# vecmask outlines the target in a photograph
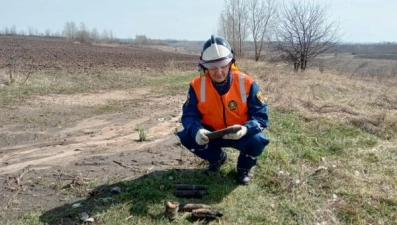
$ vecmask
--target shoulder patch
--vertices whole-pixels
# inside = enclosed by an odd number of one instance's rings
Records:
[[[259,90],[256,95],[257,99],[263,104],[265,103],[265,98],[262,92],[262,91]]]

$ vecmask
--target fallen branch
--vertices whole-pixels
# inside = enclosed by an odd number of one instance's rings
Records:
[[[21,180],[24,175],[31,170],[29,170],[28,168],[28,170],[24,170],[22,174],[15,178],[18,186],[21,186]]]
[[[124,164],[124,163],[114,160],[113,161],[113,162],[125,168],[132,168],[129,166]]]
[[[11,204],[15,197],[19,194],[22,189],[21,190],[22,183],[21,185],[21,180],[26,173],[30,171],[29,168],[28,170],[24,170],[19,176],[15,177],[16,182],[18,186],[18,189],[16,193],[10,198],[8,202],[3,209],[4,210],[8,208]]]
[[[19,195],[19,193],[21,189],[18,189],[18,190],[10,199],[6,205],[3,209],[4,210],[8,208],[16,196],[18,193]]]

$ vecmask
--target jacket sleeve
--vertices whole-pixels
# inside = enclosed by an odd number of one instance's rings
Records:
[[[183,104],[182,109],[182,114],[181,121],[184,128],[188,135],[194,138],[196,134],[199,129],[203,128],[201,121],[201,115],[197,107],[198,100],[193,88],[190,86],[188,91],[188,95],[185,103]]]
[[[244,124],[247,128],[247,134],[251,135],[262,131],[268,126],[269,122],[268,107],[264,99],[263,94],[260,89],[256,82],[253,82],[250,91],[247,101],[248,103],[248,108],[249,120]]]

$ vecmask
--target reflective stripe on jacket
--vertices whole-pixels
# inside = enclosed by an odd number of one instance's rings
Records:
[[[247,99],[250,91],[253,80],[250,76],[246,75],[239,71],[231,71],[230,74],[232,77],[230,88],[224,95],[219,95],[217,91],[213,85],[208,73],[204,76],[198,77],[192,80],[191,84],[196,94],[198,101],[197,107],[202,116],[202,123],[212,127],[216,130],[222,129],[232,125],[238,124],[242,125],[249,119]]]

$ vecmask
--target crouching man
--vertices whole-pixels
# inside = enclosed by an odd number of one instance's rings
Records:
[[[177,134],[182,144],[193,153],[199,157],[208,161],[209,165],[205,172],[207,174],[218,172],[227,159],[227,154],[221,149],[225,147],[230,147],[240,151],[237,164],[237,175],[236,179],[239,184],[249,184],[251,180],[250,170],[257,164],[257,159],[263,152],[269,141],[264,135],[263,131],[268,125],[268,111],[263,94],[258,85],[251,77],[241,72],[237,67],[235,63],[235,56],[228,42],[223,38],[212,35],[211,38],[204,43],[201,54],[199,64],[200,76],[198,76],[191,81],[188,91],[188,97],[182,108],[183,111],[181,120],[184,129]],[[226,134],[221,138],[210,140],[206,134],[213,131],[229,127],[234,126],[240,130],[235,133]]]

